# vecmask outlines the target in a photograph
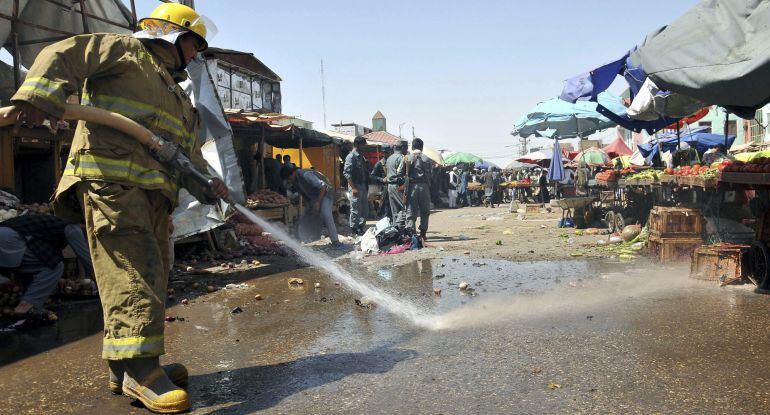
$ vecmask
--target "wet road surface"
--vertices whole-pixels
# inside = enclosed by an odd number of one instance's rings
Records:
[[[382,307],[364,308],[353,303],[358,297],[309,268],[246,281],[247,285],[193,298],[188,306],[173,306],[167,313],[185,320],[167,323],[166,360],[187,364],[195,414],[285,413],[524,414],[560,413],[766,413],[770,397],[767,318],[770,313],[768,297],[754,294],[748,286],[719,288],[713,284],[688,280],[684,269],[658,269],[651,265],[574,261],[512,263],[498,260],[451,257],[371,270],[360,269],[356,275],[435,314],[443,329],[421,330],[391,316]],[[75,330],[65,314],[59,325],[3,340],[4,354],[28,352],[29,357],[0,366],[0,413],[148,413],[125,398],[110,395],[106,390],[106,367],[99,358],[100,335],[91,335],[39,354],[34,345],[64,336],[63,329]],[[296,288],[287,284],[290,277],[304,278],[305,284]],[[466,281],[473,290],[459,291],[458,283]]]

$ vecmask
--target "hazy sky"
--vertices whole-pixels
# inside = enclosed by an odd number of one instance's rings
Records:
[[[325,0],[300,1],[196,0],[196,9],[216,22],[220,31],[211,45],[251,52],[282,77],[283,112],[315,122],[315,129],[323,129],[320,60],[325,63],[327,122],[353,121],[370,127],[372,115],[380,109],[387,118],[389,131],[397,135],[399,123],[404,123],[404,135],[411,138],[411,128],[432,147],[473,152],[485,157],[513,155],[517,141],[509,134],[513,122],[538,102],[558,95],[566,78],[617,58],[644,38],[647,33],[672,21],[695,4],[697,0],[648,0],[643,2],[623,0],[554,0],[546,1],[484,0],[469,2],[422,0],[357,1]],[[139,16],[147,13],[158,4],[157,0],[137,0]]]

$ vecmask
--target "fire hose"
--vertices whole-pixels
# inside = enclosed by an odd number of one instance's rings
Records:
[[[99,108],[72,104],[65,104],[65,109],[62,120],[80,120],[95,123],[113,128],[136,140],[149,149],[154,157],[165,166],[183,175],[191,178],[203,187],[211,188],[213,182],[202,173],[198,171],[190,159],[181,151],[177,145],[155,134],[145,127],[125,116]],[[16,108],[12,106],[0,108],[0,127],[5,127],[16,123],[15,117],[4,117]],[[227,204],[234,204],[227,198],[222,198]]]

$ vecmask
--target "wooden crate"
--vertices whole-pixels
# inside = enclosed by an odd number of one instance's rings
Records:
[[[649,243],[649,255],[663,263],[667,263],[681,261],[690,260],[694,251],[704,243],[700,237],[663,238],[655,237],[650,234]]]
[[[651,236],[662,238],[700,237],[703,229],[703,218],[700,210],[687,208],[655,206],[650,212],[648,223]]]
[[[744,272],[748,270],[744,259],[746,254],[751,247],[747,245],[723,244],[698,247],[693,253],[690,272],[690,278],[709,281],[718,281],[723,284],[727,284],[740,281],[744,278]]]

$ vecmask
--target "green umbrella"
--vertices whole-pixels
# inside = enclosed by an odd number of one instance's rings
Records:
[[[454,165],[462,163],[471,164],[475,164],[476,162],[483,161],[482,158],[470,153],[457,152],[459,153],[454,153],[444,158],[445,165]]]

